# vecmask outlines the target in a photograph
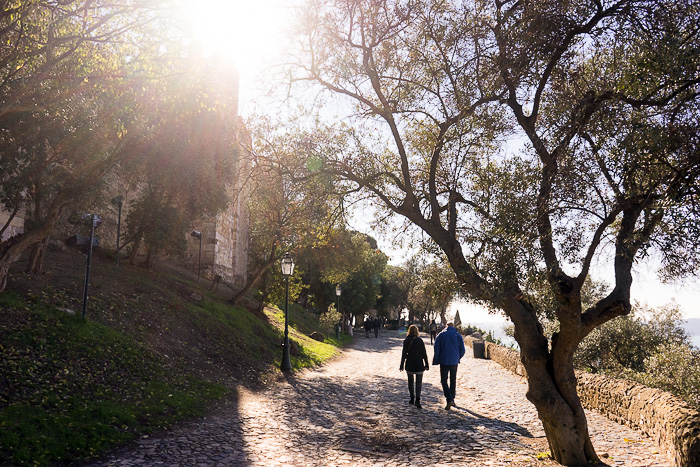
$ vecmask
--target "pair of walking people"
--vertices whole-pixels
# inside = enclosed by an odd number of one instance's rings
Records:
[[[441,383],[446,401],[446,411],[455,405],[454,401],[456,393],[456,377],[458,364],[465,353],[464,341],[452,323],[448,323],[447,327],[436,336],[434,344],[434,350],[433,365],[440,365]],[[422,389],[423,372],[429,370],[428,358],[425,345],[420,337],[417,326],[411,324],[403,344],[402,356],[399,370],[403,371],[405,366],[407,375],[410,399],[409,403],[421,408],[420,400]]]

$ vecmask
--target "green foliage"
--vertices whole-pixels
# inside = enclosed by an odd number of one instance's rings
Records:
[[[590,329],[628,311],[632,266],[654,252],[662,259],[667,277],[698,274],[700,194],[696,187],[700,174],[698,127],[700,32],[694,25],[699,13],[697,2],[645,1],[606,5],[596,2],[443,2],[435,0],[400,5],[384,2],[349,3],[335,0],[309,2],[297,31],[302,47],[298,52],[290,83],[305,84],[349,103],[333,129],[324,128],[318,133],[346,132],[346,149],[320,155],[329,172],[338,179],[339,189],[382,207],[382,214],[402,217],[401,232],[415,228],[433,253],[444,254],[456,274],[461,292],[494,309],[503,309],[522,330],[518,337],[535,343],[543,326],[516,317],[529,313],[550,321],[548,332],[560,332],[568,337],[557,342],[567,356]],[[602,299],[584,309],[582,288],[594,264],[614,265],[614,284]],[[524,359],[534,365],[548,360],[544,354]],[[539,343],[523,349],[548,349]],[[417,293],[415,303],[425,303],[425,297]]]
[[[428,321],[435,318],[439,315],[442,321],[446,320],[447,307],[458,293],[459,289],[454,272],[445,261],[443,256],[438,256],[436,260],[426,264],[420,254],[416,255],[403,265],[399,274],[393,281],[393,285],[399,289],[401,294],[406,293],[404,305],[409,311],[409,320]]]
[[[264,295],[275,296],[269,302],[278,303],[278,297],[284,295],[278,270],[278,261],[287,251],[294,257],[303,273],[307,273],[309,260],[316,249],[328,251],[328,246],[334,244],[334,230],[341,224],[338,215],[339,199],[331,192],[327,173],[318,172],[313,164],[307,164],[309,145],[313,144],[314,135],[297,129],[293,130],[278,122],[271,122],[268,118],[257,117],[248,121],[253,143],[248,147],[250,168],[245,183],[248,196],[247,203],[250,214],[249,270],[253,282],[267,277],[261,288]]]
[[[336,310],[335,305],[331,305],[326,312],[323,312],[320,317],[319,320],[320,327],[323,333],[327,336],[334,334],[335,328],[341,320],[341,314]]]
[[[96,196],[111,170],[135,156],[133,144],[139,139],[128,136],[140,98],[142,70],[137,59],[153,58],[154,46],[153,25],[161,21],[149,1],[137,0],[120,5],[107,1],[87,2],[83,0],[64,2],[59,6],[49,0],[4,3],[0,21],[0,41],[3,58],[0,64],[0,161],[0,200],[10,211],[25,212],[25,231],[18,240],[0,243],[10,254],[3,254],[3,263],[13,262],[25,250],[50,235],[58,218],[67,207],[77,208],[82,202],[94,208]],[[0,291],[5,287],[5,267],[0,274]]]
[[[469,325],[463,330],[469,330],[473,333],[477,332],[481,334],[483,339],[488,342],[490,342],[501,346],[505,346],[503,342],[500,338],[496,338],[491,330],[486,331],[480,328]]]
[[[388,261],[388,256],[371,245],[374,239],[362,234],[356,234],[352,237],[357,244],[353,251],[358,257],[354,259],[357,268],[350,271],[347,278],[341,284],[342,291],[339,310],[343,314],[361,315],[374,308],[380,295],[382,276]],[[335,296],[335,287],[331,284],[331,294]]]
[[[679,323],[683,317],[678,309],[669,306],[657,309],[645,308],[637,306],[630,314],[610,321],[592,331],[580,345],[575,357],[575,363],[578,367],[587,369],[593,373],[620,374],[627,370],[639,372],[643,371],[645,367],[645,360],[653,354],[659,346],[666,344],[688,344],[689,340]]]
[[[325,309],[332,303],[336,302],[336,286],[340,283],[342,291],[340,312],[361,313],[374,306],[380,292],[376,289],[378,273],[382,276],[384,270],[381,266],[381,256],[378,252],[376,240],[369,236],[338,226],[327,230],[317,243],[308,246],[300,253],[300,267],[304,272],[303,278],[308,287],[306,293],[311,304],[321,309]],[[364,302],[357,300],[355,287],[363,289],[360,293],[368,293]]]
[[[316,341],[303,332],[299,332],[296,328],[302,328],[306,326],[317,319],[315,314],[298,306],[290,306],[289,313],[289,333],[292,344],[291,358],[292,368],[297,369],[318,365],[329,358],[337,354],[337,348],[335,345],[340,343],[322,342]],[[265,312],[270,321],[273,325],[278,336],[276,341],[281,343],[284,329],[284,312],[278,308],[266,307]],[[281,352],[277,352],[279,359],[275,361],[278,367],[281,362]],[[313,330],[323,330],[322,326],[313,326]]]
[[[683,399],[700,411],[700,349],[692,347],[686,344],[672,343],[665,343],[658,346],[652,354],[645,359],[643,372],[630,375],[633,379],[645,385],[670,392]]]
[[[666,390],[682,398],[696,407],[700,406],[700,351],[692,347],[689,339],[682,326],[682,315],[677,308],[670,306],[655,309],[637,306],[630,315],[614,319],[593,331],[581,344],[575,355],[575,365],[581,369],[614,377],[630,379],[652,387]]]
[[[193,221],[216,215],[231,202],[228,192],[230,180],[234,178],[234,165],[237,160],[236,127],[233,121],[235,113],[233,93],[216,80],[231,71],[205,62],[197,67],[185,62],[172,65],[172,76],[148,84],[129,133],[140,139],[132,150],[136,156],[122,168],[122,176],[139,188],[137,197],[131,201],[126,217],[127,237],[142,240],[150,256],[165,253],[174,257],[185,252],[185,242]]]
[[[284,304],[286,292],[287,279],[282,275],[279,262],[275,262],[267,272],[267,302],[277,304],[283,310]],[[289,303],[293,304],[301,294],[305,287],[301,270],[295,266],[295,271],[289,279]]]
[[[396,310],[400,310],[405,307],[407,292],[406,288],[402,286],[405,276],[405,272],[403,267],[395,266],[388,264],[383,273],[379,300],[377,302],[377,309],[385,316],[389,316],[390,313]]]

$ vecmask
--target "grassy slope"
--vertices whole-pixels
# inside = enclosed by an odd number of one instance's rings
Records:
[[[4,292],[0,297],[0,465],[50,465],[85,460],[143,434],[171,426],[181,420],[204,414],[210,405],[241,384],[256,388],[277,379],[280,360],[284,318],[279,308],[267,308],[265,317],[260,317],[242,308],[230,307],[221,297],[203,290],[182,278],[167,278],[162,282],[138,277],[139,289],[135,295],[112,290],[101,295],[98,290],[91,304],[91,319],[85,320],[61,310],[67,304],[80,311],[66,296],[67,289],[43,287],[41,292]],[[315,327],[315,316],[293,305],[290,309],[290,337],[293,341],[292,364],[296,369],[317,364],[337,354],[337,341],[317,342],[298,331],[309,332]],[[180,288],[184,293],[193,290],[204,296],[204,300],[188,301],[175,295]],[[133,280],[133,276],[125,275],[123,281]]]

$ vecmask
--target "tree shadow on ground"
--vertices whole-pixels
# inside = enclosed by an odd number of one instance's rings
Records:
[[[294,402],[287,406],[286,421],[298,427],[292,434],[294,443],[329,455],[336,451],[344,451],[373,457],[377,456],[389,458],[451,451],[451,456],[466,459],[487,455],[490,449],[511,449],[515,451],[528,447],[521,438],[534,438],[526,427],[503,420],[495,419],[460,406],[446,412],[443,407],[442,388],[435,384],[423,381],[422,410],[408,404],[408,391],[405,377],[378,376],[369,369],[366,374],[336,376],[317,373],[304,377],[286,376],[289,383],[285,399]],[[359,348],[355,350],[378,352],[387,350]],[[399,345],[394,341],[388,346]],[[401,339],[393,338],[400,344]]]

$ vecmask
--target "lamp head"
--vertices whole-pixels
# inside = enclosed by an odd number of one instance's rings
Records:
[[[281,266],[283,276],[291,276],[293,273],[295,264],[290,254],[287,251],[281,261]]]
[[[191,232],[191,236],[198,239],[201,239],[202,235],[200,231],[196,231],[196,230]]]

